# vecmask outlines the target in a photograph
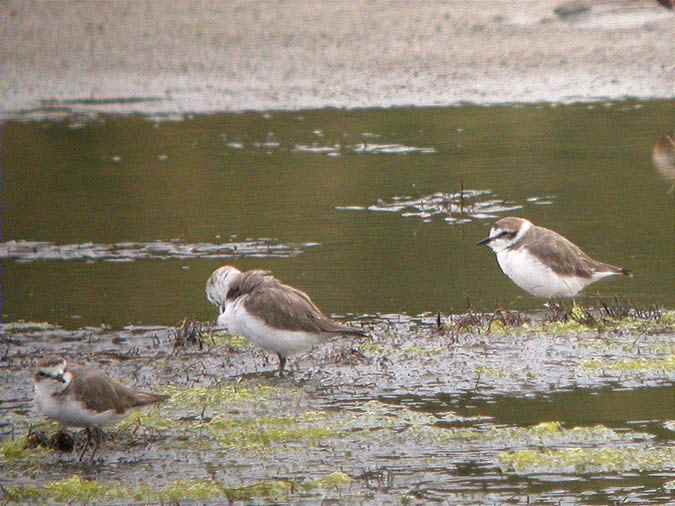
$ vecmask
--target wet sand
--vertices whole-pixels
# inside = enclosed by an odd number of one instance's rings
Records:
[[[482,2],[310,2],[295,0],[279,2],[172,2],[170,7],[164,2],[43,2],[18,0],[0,3],[0,76],[0,113],[59,107],[114,112],[174,113],[333,107],[366,107],[450,105],[467,102],[485,104],[516,102],[601,100],[625,98],[669,98],[675,96],[673,44],[675,37],[675,14],[650,0],[621,0],[602,2],[549,0]]]

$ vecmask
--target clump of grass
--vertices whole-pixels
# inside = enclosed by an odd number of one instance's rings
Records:
[[[503,471],[522,474],[541,473],[573,473],[577,474],[602,472],[647,471],[671,469],[675,466],[675,448],[653,448],[649,449],[628,447],[624,448],[571,448],[556,450],[524,450],[512,452],[501,452],[498,456],[498,461]]]
[[[512,310],[506,310],[499,307],[492,313],[480,313],[475,311],[469,306],[467,312],[450,318],[450,324],[447,328],[454,337],[464,334],[474,333],[479,334],[489,334],[500,335],[526,326],[532,321],[529,317],[518,311]]]
[[[9,464],[29,463],[29,464],[41,462],[52,450],[46,446],[36,445],[30,443],[28,436],[7,440],[0,445],[0,461]]]
[[[343,472],[337,471],[322,478],[303,483],[303,489],[307,490],[320,489],[337,489],[348,486],[353,482],[352,478]]]
[[[632,304],[627,301],[616,298],[611,301],[601,301],[598,308],[586,307],[575,304],[568,308],[560,303],[551,303],[547,305],[547,312],[544,320],[544,324],[562,324],[575,323],[583,327],[595,329],[600,331],[623,330],[643,330],[655,329],[654,324],[659,324],[656,329],[665,328],[675,323],[675,318],[671,319],[670,313],[655,305],[643,307]]]
[[[211,324],[193,320],[185,319],[175,327],[172,332],[173,336],[173,350],[175,352],[188,346],[197,346],[201,350],[203,349],[205,340],[211,333]]]

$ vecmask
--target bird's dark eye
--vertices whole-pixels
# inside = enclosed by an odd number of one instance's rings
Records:
[[[49,376],[48,375],[48,374],[42,371],[39,371],[38,374],[38,376],[45,377]]]

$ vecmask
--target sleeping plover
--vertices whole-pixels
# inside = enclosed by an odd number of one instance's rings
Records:
[[[534,296],[547,298],[560,297],[573,297],[589,284],[612,275],[632,275],[626,269],[597,261],[591,258],[574,244],[554,231],[535,225],[525,219],[514,217],[507,217],[497,221],[491,229],[489,237],[477,243],[487,245],[496,253],[498,263],[503,272],[517,285]]]
[[[97,429],[103,426],[115,423],[129,415],[132,409],[164,400],[167,396],[135,391],[108,377],[96,369],[69,365],[64,358],[54,357],[41,360],[33,376],[36,403],[39,410],[47,417],[59,422],[65,427],[83,427],[87,429],[88,441],[91,436],[89,429]]]
[[[360,329],[346,326],[338,323],[325,316],[305,293],[290,286],[283,284],[268,272],[257,270],[242,272],[231,266],[226,265],[214,271],[208,280],[206,286],[206,294],[208,301],[219,307],[218,325],[226,329],[232,334],[244,336],[263,349],[276,353],[279,358],[279,372],[283,373],[287,356],[298,352],[305,351],[335,335],[348,334],[363,336],[367,333]]]

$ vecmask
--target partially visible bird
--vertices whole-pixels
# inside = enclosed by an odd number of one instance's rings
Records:
[[[115,423],[126,417],[136,408],[159,402],[167,398],[168,396],[136,391],[110,378],[97,369],[70,364],[64,357],[50,357],[40,360],[34,372],[33,379],[35,403],[42,414],[58,422],[64,427],[83,427],[87,429],[88,444],[91,438],[91,430]],[[95,454],[99,442],[94,450]]]

